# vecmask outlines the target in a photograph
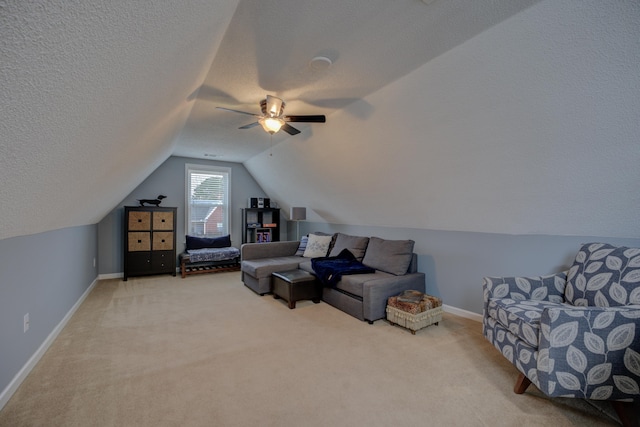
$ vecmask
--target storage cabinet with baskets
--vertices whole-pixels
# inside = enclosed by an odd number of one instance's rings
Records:
[[[176,274],[176,218],[177,208],[169,207],[130,207],[125,207],[124,228],[124,278],[125,282],[129,276],[135,276],[171,273],[174,277]]]

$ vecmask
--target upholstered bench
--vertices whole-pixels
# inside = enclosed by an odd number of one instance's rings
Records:
[[[186,235],[186,250],[179,255],[179,259],[181,275],[184,279],[187,275],[196,274],[229,271],[236,271],[240,269],[240,250],[231,246],[230,236],[228,235],[216,238],[205,238]]]
[[[387,315],[387,319],[392,325],[396,324],[409,329],[415,336],[415,332],[432,324],[438,325],[442,318],[442,302],[439,298],[422,293],[418,291],[409,290],[404,292],[397,296],[389,297],[386,310]]]

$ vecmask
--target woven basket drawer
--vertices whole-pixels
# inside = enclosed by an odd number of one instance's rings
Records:
[[[151,222],[151,217],[150,212],[144,212],[130,211],[128,217],[128,230],[150,230]]]
[[[137,251],[150,251],[151,247],[151,237],[149,232],[129,232],[128,235],[128,250],[132,252]]]
[[[173,230],[173,212],[153,212],[153,230]]]
[[[153,251],[162,250],[173,250],[173,232],[153,232]]]

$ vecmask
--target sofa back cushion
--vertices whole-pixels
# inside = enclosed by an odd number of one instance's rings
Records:
[[[363,259],[369,242],[369,237],[352,236],[341,233],[337,233],[335,242],[329,256],[338,256],[342,250],[346,249],[350,251],[360,263]]]
[[[568,273],[565,299],[567,303],[577,306],[591,306],[608,307],[640,304],[640,248],[632,248],[601,243],[589,243],[581,247]]]
[[[386,240],[376,237],[370,237],[368,245],[362,263],[372,268],[396,275],[403,275],[407,273],[410,264],[413,256],[414,240]]]

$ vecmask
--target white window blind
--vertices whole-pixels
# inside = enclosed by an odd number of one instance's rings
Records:
[[[217,237],[229,234],[230,227],[229,220],[229,204],[230,168],[214,167],[186,164],[186,193],[187,197],[186,204],[187,208],[185,229],[188,235],[203,237]]]

